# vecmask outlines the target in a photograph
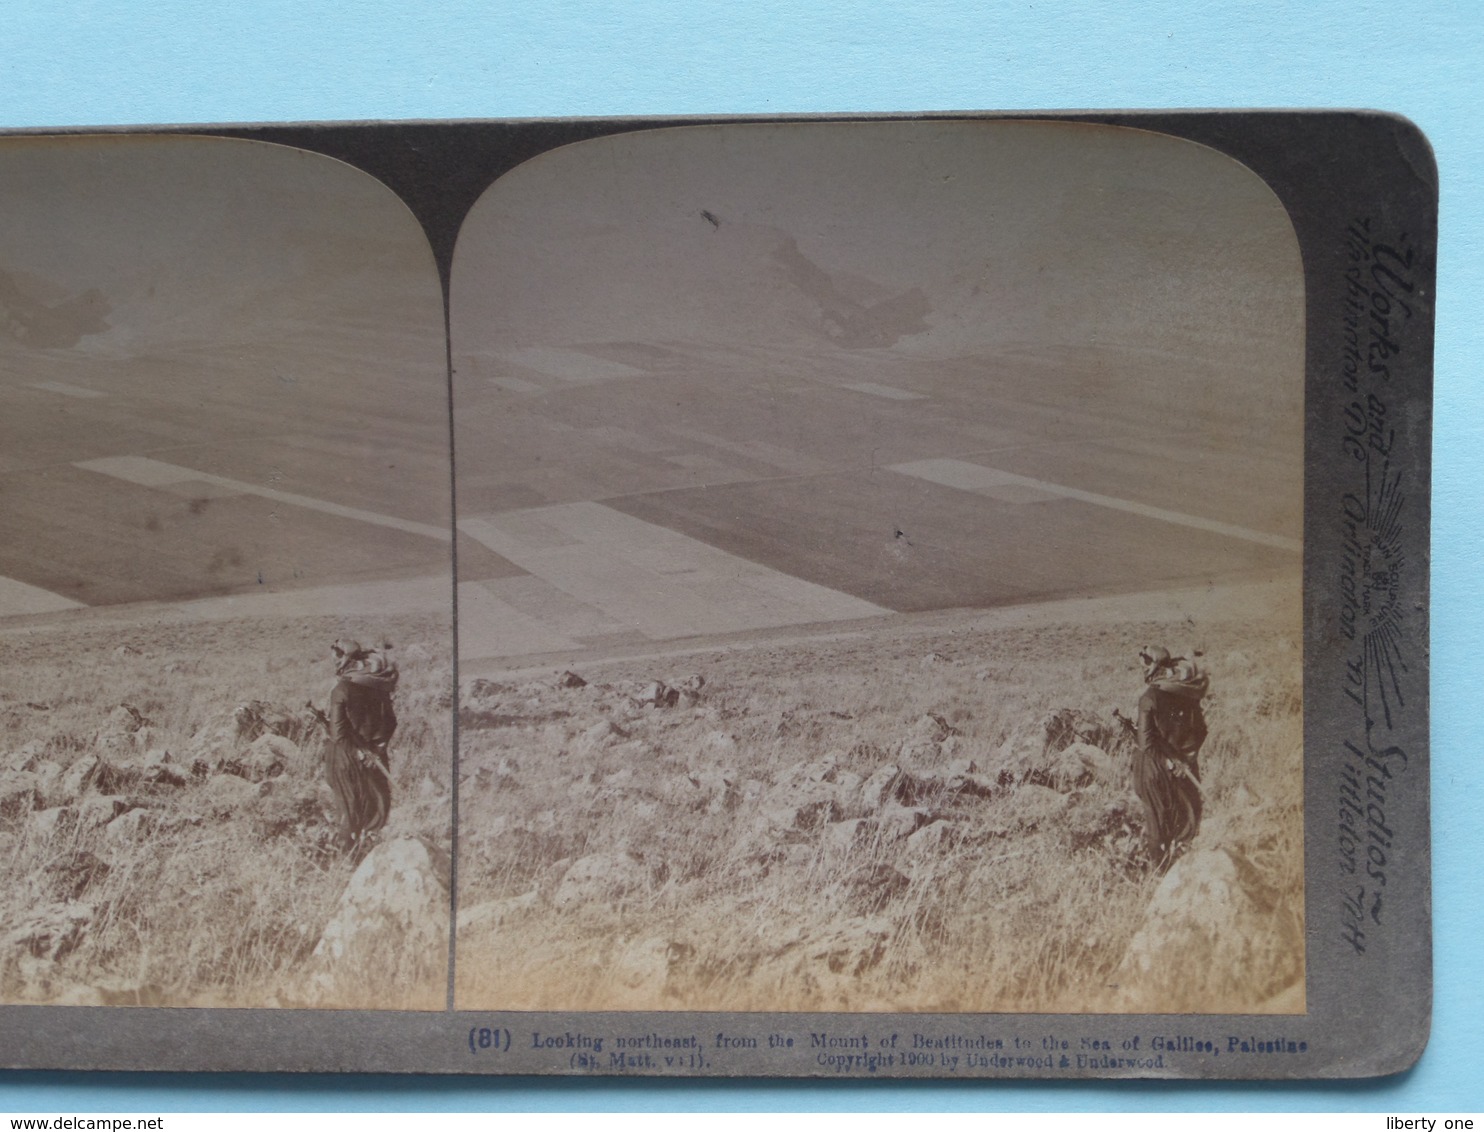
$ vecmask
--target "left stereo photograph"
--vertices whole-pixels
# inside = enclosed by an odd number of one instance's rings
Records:
[[[345,164],[291,148],[223,138],[81,136],[0,140],[0,666],[0,1003],[443,1010],[447,1000],[451,821],[453,651],[450,429],[443,296],[433,256],[419,223],[384,185]]]

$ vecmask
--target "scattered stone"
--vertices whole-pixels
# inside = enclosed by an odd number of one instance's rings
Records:
[[[823,784],[835,785],[839,770],[837,752],[830,752],[821,758],[805,763],[795,765],[778,778],[776,792],[789,792],[806,791]]]
[[[569,670],[564,672],[558,681],[558,687],[572,689],[582,688],[587,686],[587,681],[574,672]]]
[[[878,827],[884,839],[895,841],[910,837],[915,832],[932,820],[932,815],[925,809],[908,807],[893,803],[881,808],[877,816]]]
[[[927,739],[936,742],[940,742],[949,737],[960,735],[960,731],[947,722],[943,716],[933,713],[926,713],[913,724],[913,733],[915,737]]]
[[[143,757],[131,757],[99,761],[88,783],[91,787],[104,794],[117,794],[139,789],[177,789],[186,785],[191,779],[190,769],[172,763],[168,752],[157,749]]]
[[[941,793],[941,782],[931,776],[917,775],[903,771],[894,779],[891,789],[891,796],[894,801],[904,806],[914,807],[927,800],[936,799]]]
[[[66,902],[46,905],[27,912],[17,925],[0,938],[0,953],[26,955],[52,963],[62,960],[80,945],[95,914],[89,904]]]
[[[1107,740],[1107,726],[1092,713],[1081,709],[1064,707],[1051,712],[1043,722],[1043,746],[1046,751],[1059,751],[1076,742],[1083,742],[1100,745]]]
[[[180,788],[185,786],[195,777],[191,766],[183,766],[174,762],[169,751],[159,748],[155,748],[147,753],[141,766],[141,781],[144,785],[157,787]]]
[[[92,795],[81,799],[77,807],[77,827],[80,832],[95,829],[107,824],[132,807],[132,802],[123,797]]]
[[[74,901],[81,897],[89,887],[104,880],[110,871],[109,865],[91,851],[77,850],[64,859],[48,864],[43,871],[59,898],[68,901]]]
[[[1120,767],[1111,755],[1100,748],[1087,743],[1074,743],[1068,747],[1064,753],[1064,757],[1077,757],[1085,774],[1078,779],[1105,786],[1117,786],[1122,782],[1123,776]]]
[[[1101,716],[1081,709],[1062,708],[1050,715],[1044,720],[1042,750],[1047,755],[1078,745],[1091,747],[1102,752],[1117,764],[1124,760],[1137,741],[1136,724],[1116,707]]]
[[[868,813],[876,811],[894,797],[893,791],[894,785],[901,772],[899,767],[893,764],[880,767],[869,776],[861,786],[860,794],[864,807]]]
[[[1012,808],[1011,812],[1020,826],[1028,828],[1060,815],[1067,806],[1068,797],[1053,788],[1032,784],[1023,784],[1009,795],[1008,803]]]
[[[677,704],[690,708],[696,707],[702,700],[701,692],[706,682],[704,677],[698,674],[694,674],[682,680],[672,687],[671,691],[675,694]]]
[[[833,781],[834,771],[832,765],[825,777],[811,777],[822,769],[817,762],[775,786],[763,801],[756,828],[759,835],[766,838],[806,835],[817,832],[828,824],[842,820],[846,816],[840,790]]]
[[[917,830],[906,839],[904,850],[910,857],[939,856],[951,845],[954,831],[953,823],[943,820],[935,820]]]
[[[997,781],[981,774],[970,772],[946,773],[940,780],[942,793],[946,795],[983,798],[992,798],[997,792]]]
[[[149,724],[149,722],[136,706],[126,703],[122,703],[113,709],[107,719],[105,727],[112,731],[132,733]]]
[[[60,765],[49,760],[39,760],[34,763],[33,771],[38,805],[45,806],[60,806],[76,797],[63,791],[62,783],[65,772]]]
[[[267,734],[277,735],[298,743],[315,727],[315,721],[306,718],[306,713],[293,711],[285,706],[265,701],[253,700],[239,706],[231,713],[237,737],[245,742],[251,742]]]
[[[633,891],[645,881],[647,873],[642,863],[628,854],[609,853],[587,855],[573,862],[564,874],[552,898],[553,905],[562,910],[579,904],[612,902]]]
[[[109,730],[99,733],[94,739],[93,747],[100,757],[108,761],[128,761],[138,752],[135,742],[135,731]]]
[[[77,798],[93,785],[102,761],[94,755],[85,754],[76,758],[66,769],[60,781],[60,790],[63,797],[70,798]]]
[[[703,810],[710,815],[736,810],[742,803],[742,795],[738,788],[739,776],[729,770],[717,769],[697,771],[689,775],[687,780],[699,794],[699,799],[691,808]]]
[[[12,770],[0,774],[0,819],[14,821],[29,813],[34,808],[37,797],[37,782],[33,772]]]
[[[76,818],[76,811],[67,806],[55,806],[34,811],[31,815],[30,824],[32,830],[37,834],[44,837],[51,837],[67,827]]]
[[[642,707],[669,708],[674,707],[679,703],[680,693],[678,689],[672,688],[659,681],[653,681],[643,687],[637,696],[633,697],[635,703]]]
[[[839,851],[844,851],[865,840],[875,831],[876,825],[873,821],[863,818],[856,818],[831,823],[826,826],[821,840],[826,846]]]
[[[38,739],[32,739],[23,744],[19,749],[8,756],[4,765],[6,769],[31,771],[35,769],[38,762],[44,758],[46,750],[46,744],[44,740]]]
[[[139,785],[143,769],[127,759],[115,760],[99,759],[96,769],[89,784],[94,789],[103,794],[120,794],[133,789]]]
[[[849,770],[842,769],[837,771],[833,784],[837,796],[843,804],[849,805],[859,796],[859,792],[864,780],[861,775]]]
[[[197,730],[189,741],[188,748],[188,756],[192,762],[199,760],[210,765],[236,752],[240,745],[234,724],[229,723],[224,726],[212,727],[208,726]]]
[[[938,763],[944,756],[943,745],[962,734],[941,716],[933,713],[927,713],[915,720],[899,746],[899,757],[905,762],[928,763]]]
[[[1089,768],[1089,760],[1084,758],[1084,749],[1091,745],[1078,742],[1071,742],[1063,746],[1047,746],[1038,750],[1022,747],[1018,756],[1008,762],[1012,780],[1020,783],[1046,787],[1062,793],[1066,793],[1093,782],[1093,773]]]
[[[586,757],[606,749],[629,737],[629,733],[611,720],[604,720],[592,725],[579,736],[574,745],[576,752]]]
[[[482,678],[476,678],[469,683],[463,699],[482,699],[496,697],[508,690],[508,687],[497,682]]]
[[[201,801],[213,818],[228,820],[254,805],[260,796],[260,786],[236,775],[226,774],[213,774],[206,779],[201,792]]]
[[[104,841],[114,845],[139,843],[153,833],[158,823],[158,818],[153,810],[138,808],[128,811],[116,817],[104,827]]]
[[[889,902],[905,893],[911,883],[908,877],[882,862],[859,869],[844,881],[851,905],[866,916],[880,912]]]
[[[293,741],[274,732],[266,732],[257,738],[243,751],[235,756],[219,760],[216,767],[218,773],[235,775],[255,783],[279,776],[300,759],[300,748]]]

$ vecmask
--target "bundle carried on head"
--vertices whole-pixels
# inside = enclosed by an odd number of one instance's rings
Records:
[[[1147,646],[1140,652],[1140,659],[1144,662],[1146,683],[1163,691],[1199,700],[1209,692],[1209,676],[1201,670],[1194,660],[1171,655],[1167,649],[1161,646]]]
[[[390,655],[392,644],[387,640],[378,648],[366,648],[356,641],[349,639],[337,639],[332,646],[331,650],[336,662],[336,673],[340,678],[362,686],[374,687],[389,693],[396,687],[399,677],[397,665]]]

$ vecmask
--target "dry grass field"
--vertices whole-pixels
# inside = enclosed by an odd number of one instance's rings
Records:
[[[922,1011],[1302,1011],[1303,954],[1301,644],[1297,635],[1248,614],[1198,626],[1212,685],[1204,754],[1206,823],[1190,853],[1163,882],[1144,867],[1141,809],[1130,787],[1128,741],[1111,710],[1133,715],[1142,683],[1135,654],[1148,641],[1190,648],[1192,625],[1180,619],[973,629],[974,614],[903,618],[872,634],[835,633],[647,660],[613,661],[464,681],[461,691],[460,895],[455,999],[460,1008]]]
[[[308,698],[323,710],[333,681],[327,647],[338,635],[393,640],[403,676],[395,701],[401,724],[391,747],[394,805],[383,839],[417,836],[447,852],[450,836],[451,677],[447,616],[368,619],[266,617],[202,622],[93,614],[11,623],[0,636],[0,995],[2,1001],[101,1004],[442,1008],[446,990],[446,952],[434,948],[384,949],[333,970],[312,953],[356,863],[331,851],[331,800],[321,771],[320,731],[303,709]]]

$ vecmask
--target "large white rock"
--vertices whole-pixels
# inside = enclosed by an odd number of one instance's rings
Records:
[[[1249,1013],[1282,1008],[1261,1004],[1277,995],[1302,969],[1302,925],[1275,913],[1275,906],[1298,896],[1280,898],[1255,867],[1234,850],[1196,847],[1177,860],[1162,879],[1112,981],[1121,989],[1117,1009],[1144,1012],[1208,1011],[1218,1013]]]
[[[349,881],[313,952],[316,960],[328,967],[390,949],[445,949],[450,916],[447,861],[418,838],[401,838],[379,845],[366,856]]]
[[[1209,849],[1190,852],[1177,861],[1161,881],[1146,912],[1144,922],[1129,944],[1123,963],[1124,969],[1144,976],[1189,953],[1204,954],[1225,934],[1241,931],[1249,910],[1235,862],[1224,849]]]

